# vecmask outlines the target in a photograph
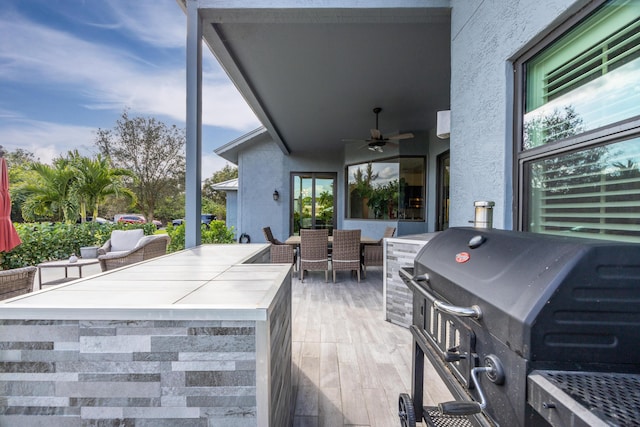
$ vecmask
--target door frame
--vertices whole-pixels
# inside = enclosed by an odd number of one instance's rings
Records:
[[[436,195],[437,193],[436,202],[436,224],[435,231],[443,231],[445,228],[445,223],[444,218],[445,212],[448,212],[449,206],[447,202],[450,198],[450,176],[449,174],[448,191],[445,190],[445,162],[449,159],[449,169],[450,167],[450,149],[437,156],[436,163]],[[448,227],[449,221],[447,221],[447,229]]]
[[[316,188],[315,183],[316,179],[329,179],[333,180],[332,188],[333,194],[333,206],[332,229],[337,227],[337,185],[337,172],[290,172],[290,195],[291,193],[289,212],[289,235],[294,235],[295,226],[294,222],[295,186],[295,178],[301,176],[312,179],[312,198],[311,227],[315,228],[316,219],[315,204],[316,196],[315,192]]]

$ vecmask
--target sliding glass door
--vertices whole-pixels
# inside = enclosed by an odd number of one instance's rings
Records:
[[[291,194],[293,195],[292,200],[290,223],[291,234],[298,235],[301,228],[312,229],[327,228],[331,236],[335,223],[335,214],[336,210],[335,201],[335,187],[337,175],[334,173],[292,173]]]

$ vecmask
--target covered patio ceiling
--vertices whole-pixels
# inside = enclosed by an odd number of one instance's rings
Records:
[[[409,1],[403,0],[368,2],[344,0],[340,2],[324,1],[296,2],[305,6],[285,7],[293,2],[253,2],[262,4],[269,3],[271,7],[251,7],[251,1],[244,0],[217,2],[199,0],[200,15],[203,20],[203,37],[266,129],[284,152],[303,155],[317,152],[330,153],[342,152],[345,145],[344,138],[365,139],[375,124],[374,107],[383,107],[379,119],[379,128],[383,133],[404,132],[422,133],[436,127],[436,111],[449,108],[450,78],[450,10],[448,1]],[[364,3],[374,3],[380,7],[363,7]],[[184,9],[186,0],[177,0]]]

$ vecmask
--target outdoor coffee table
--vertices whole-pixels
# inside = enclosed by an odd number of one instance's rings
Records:
[[[98,264],[99,260],[96,258],[79,258],[76,262],[71,262],[68,260],[60,260],[44,262],[37,265],[39,280],[39,289],[42,289],[43,282],[42,281],[42,270],[46,268],[64,268],[65,276],[64,278],[54,280],[43,283],[46,285],[51,285],[60,284],[65,282],[82,278],[82,268],[85,266]],[[78,277],[68,277],[68,269],[71,267],[78,267]]]

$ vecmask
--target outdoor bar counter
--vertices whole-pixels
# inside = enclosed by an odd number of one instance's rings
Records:
[[[0,426],[119,426],[190,427],[291,426],[291,265],[268,264],[269,244],[240,244],[235,245],[205,245],[4,301],[0,305]]]
[[[413,293],[402,280],[399,275],[400,268],[409,266],[413,267],[415,258],[418,253],[436,233],[425,233],[420,234],[389,238],[384,238],[384,260],[383,299],[385,319],[390,322],[397,325],[409,328],[412,323],[413,303]]]

